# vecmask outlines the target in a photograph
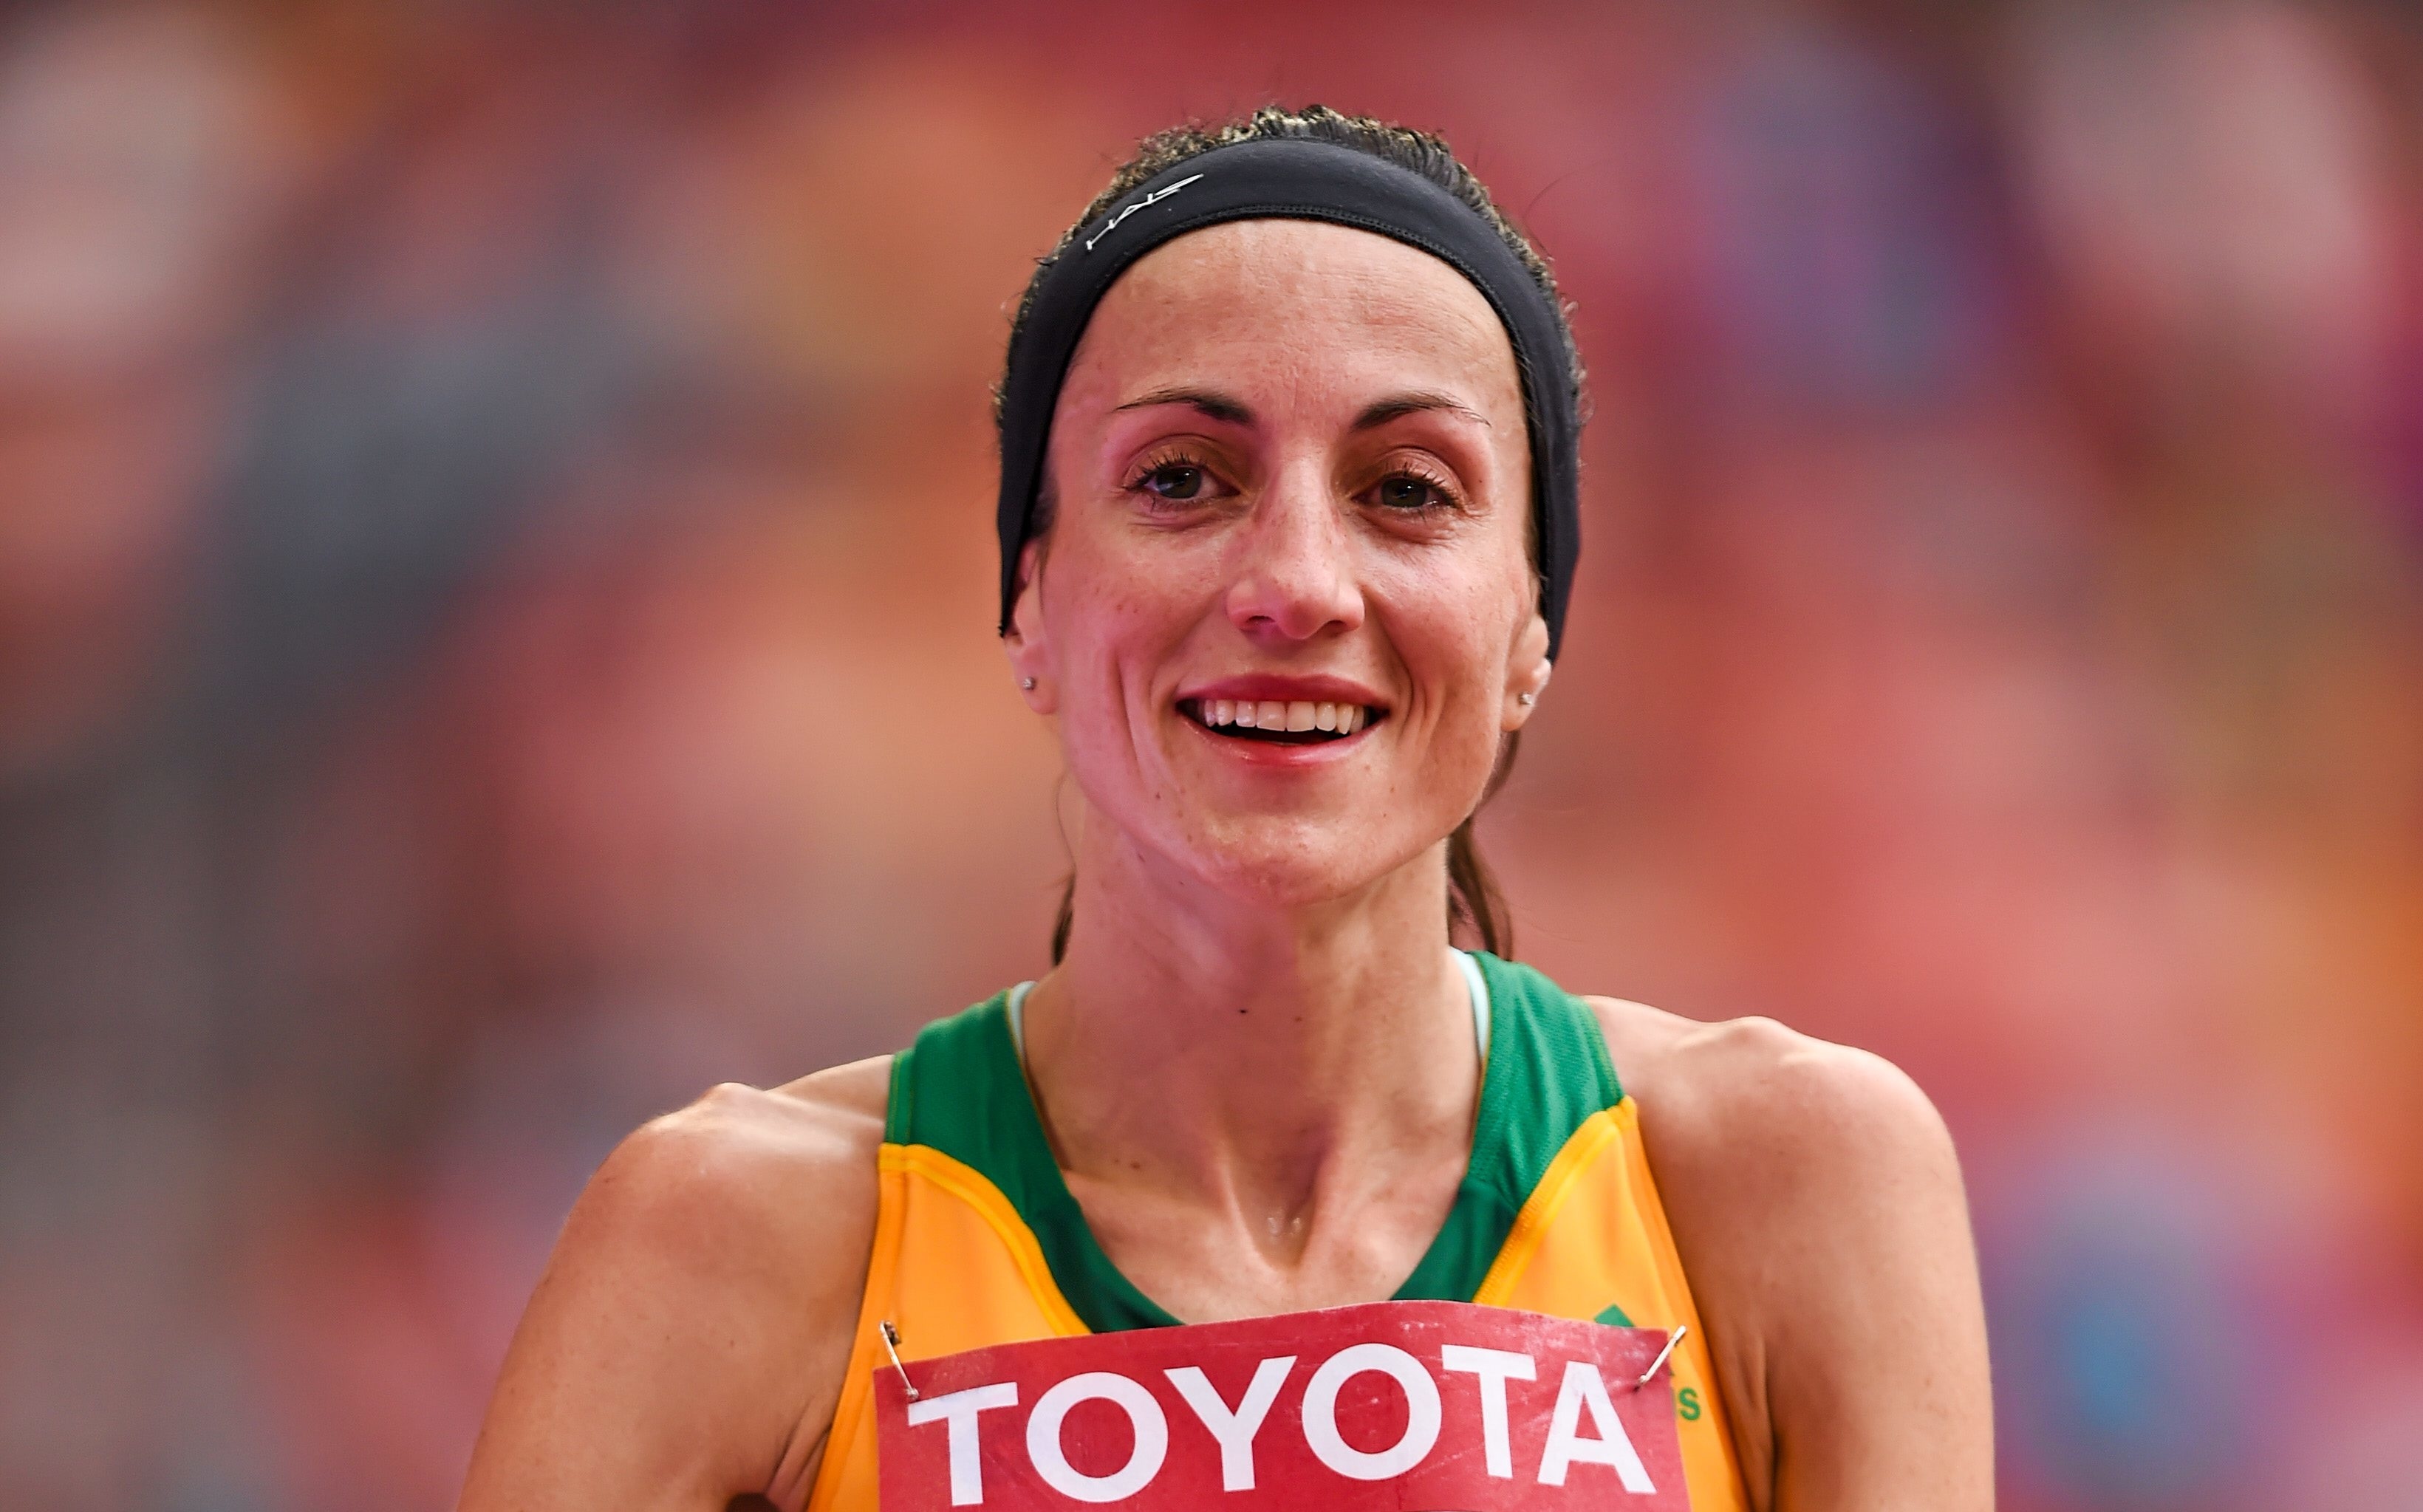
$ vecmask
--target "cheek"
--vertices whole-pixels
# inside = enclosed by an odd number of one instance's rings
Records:
[[[1144,669],[1181,640],[1202,615],[1206,577],[1198,571],[1175,570],[1157,554],[1072,532],[1046,571],[1045,615],[1067,698],[1093,703],[1117,694],[1120,676]],[[1078,711],[1063,707],[1064,717]]]
[[[1445,705],[1461,706],[1472,701],[1494,701],[1502,684],[1515,623],[1512,606],[1521,586],[1505,565],[1493,559],[1461,564],[1461,570],[1442,571],[1436,562],[1412,563],[1384,589],[1389,635],[1417,688],[1426,688]]]

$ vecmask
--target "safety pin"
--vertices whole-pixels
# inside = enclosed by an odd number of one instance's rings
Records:
[[[919,1400],[920,1394],[908,1378],[898,1351],[899,1334],[892,1319],[882,1319],[879,1324],[879,1331],[892,1363],[902,1380],[907,1397],[911,1401]]]
[[[1682,1324],[1670,1336],[1664,1347],[1634,1384],[1636,1389],[1646,1386],[1667,1361],[1676,1347],[1688,1331],[1688,1324]]]

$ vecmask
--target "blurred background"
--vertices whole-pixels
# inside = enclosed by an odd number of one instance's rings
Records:
[[[922,1022],[1040,970],[1060,872],[1055,750],[1020,704],[993,638],[990,385],[1025,274],[1141,134],[1172,121],[1315,101],[1442,129],[1556,260],[1593,375],[1582,573],[1565,662],[1486,833],[1515,902],[1521,953],[1570,984],[1711,1017],[1755,1012],[1895,1058],[1937,1098],[1966,1159],[1994,1318],[2004,1504],[2012,1512],[2423,1508],[2423,18],[2385,2],[1839,3],[803,5],[260,2],[0,6],[0,1504],[31,1512],[396,1512],[450,1505],[507,1334],[573,1194],[620,1133],[723,1078],[763,1084],[897,1046]]]

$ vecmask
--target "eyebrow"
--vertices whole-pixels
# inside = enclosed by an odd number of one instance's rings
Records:
[[[1471,407],[1449,396],[1433,391],[1414,391],[1384,398],[1369,406],[1355,418],[1352,428],[1356,431],[1370,430],[1412,414],[1444,411],[1463,419],[1487,427],[1491,423]]]
[[[1367,406],[1354,420],[1351,429],[1357,432],[1368,431],[1413,414],[1443,411],[1487,428],[1492,423],[1469,406],[1452,397],[1433,391],[1412,391],[1384,398]],[[1120,412],[1175,404],[1187,406],[1212,419],[1248,427],[1256,420],[1253,410],[1240,400],[1214,390],[1179,386],[1153,390],[1116,407]]]
[[[1212,419],[1239,425],[1251,425],[1255,417],[1252,409],[1238,399],[1212,390],[1180,386],[1157,389],[1116,406],[1115,413],[1174,404],[1187,406]]]

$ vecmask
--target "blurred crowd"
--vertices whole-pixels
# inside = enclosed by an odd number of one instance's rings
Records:
[[[2423,1502],[2423,17],[2387,2],[1291,4],[256,3],[0,6],[0,1505],[30,1512],[400,1512],[450,1505],[503,1344],[572,1195],[621,1132],[723,1079],[764,1084],[898,1045],[922,1022],[1042,969],[1070,797],[992,642],[990,386],[1025,274],[1142,133],[1313,100],[1443,130],[1556,260],[1592,375],[1581,576],[1565,661],[1484,833],[1514,902],[1521,953],[1569,984],[1710,1017],[1757,1012],[1897,1059],[1945,1110],[1967,1162],[1991,1308],[2009,1512],[2385,1512]]]

